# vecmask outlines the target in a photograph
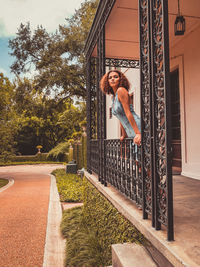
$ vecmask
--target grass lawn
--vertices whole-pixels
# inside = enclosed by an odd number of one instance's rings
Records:
[[[0,178],[0,188],[6,185],[7,183],[8,185],[9,180]]]

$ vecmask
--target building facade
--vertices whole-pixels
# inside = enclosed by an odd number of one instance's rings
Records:
[[[105,186],[109,183],[137,204],[143,211],[143,218],[151,218],[153,227],[157,230],[166,227],[168,240],[174,240],[173,227],[173,173],[178,173],[193,178],[200,179],[200,143],[198,139],[198,114],[200,114],[200,106],[198,102],[200,97],[198,67],[200,62],[200,54],[198,50],[198,44],[200,37],[200,4],[198,0],[176,0],[106,0],[100,2],[85,48],[87,63],[87,131],[88,143],[87,156],[88,172],[95,173]],[[120,132],[117,121],[113,120],[110,107],[111,101],[108,96],[103,95],[99,88],[99,80],[107,70],[120,68],[123,72],[127,72],[127,77],[131,80],[133,97],[136,109],[141,116],[142,132],[142,148],[136,148],[132,140],[119,141]],[[176,21],[180,17],[184,17],[184,23],[177,26]]]

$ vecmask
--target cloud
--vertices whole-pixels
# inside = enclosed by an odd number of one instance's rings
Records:
[[[0,18],[0,36],[4,36],[6,31],[6,28],[2,18]]]
[[[25,23],[30,22],[32,29],[36,29],[37,25],[41,25],[48,30],[46,31],[52,32],[57,29],[59,24],[64,24],[66,23],[65,19],[73,14],[75,10],[79,8],[81,4],[85,0],[0,0],[0,7],[1,5],[0,14],[0,37],[4,36],[14,36],[16,33],[20,23]]]

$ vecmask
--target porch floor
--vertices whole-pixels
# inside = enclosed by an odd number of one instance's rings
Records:
[[[165,228],[157,232],[151,225],[151,220],[142,220],[142,211],[137,209],[136,205],[125,197],[114,188],[111,186],[105,187],[98,181],[96,176],[85,172],[86,176],[101,193],[105,195],[108,199],[128,220],[132,222],[141,233],[143,233],[146,238],[175,266],[186,266],[195,267],[200,266],[200,193],[200,181],[182,176],[178,175],[173,176],[174,204],[174,219],[175,241],[168,242],[166,238],[167,234]]]
[[[184,255],[188,257],[188,263],[193,263],[197,265],[195,266],[200,266],[200,180],[198,180],[178,175],[173,177],[174,197],[174,221],[175,239],[174,244],[180,251],[181,255]],[[196,265],[188,264],[190,266],[194,266]]]

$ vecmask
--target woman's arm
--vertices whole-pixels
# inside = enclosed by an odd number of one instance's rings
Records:
[[[129,96],[128,92],[125,88],[121,87],[117,89],[118,94],[118,98],[122,105],[125,113],[129,122],[133,129],[136,134],[136,135],[134,139],[135,144],[140,145],[141,141],[141,134],[139,129],[132,114],[130,110]]]
[[[120,141],[121,141],[125,138],[127,137],[126,131],[125,130],[121,123],[120,121],[120,123],[121,134]]]

